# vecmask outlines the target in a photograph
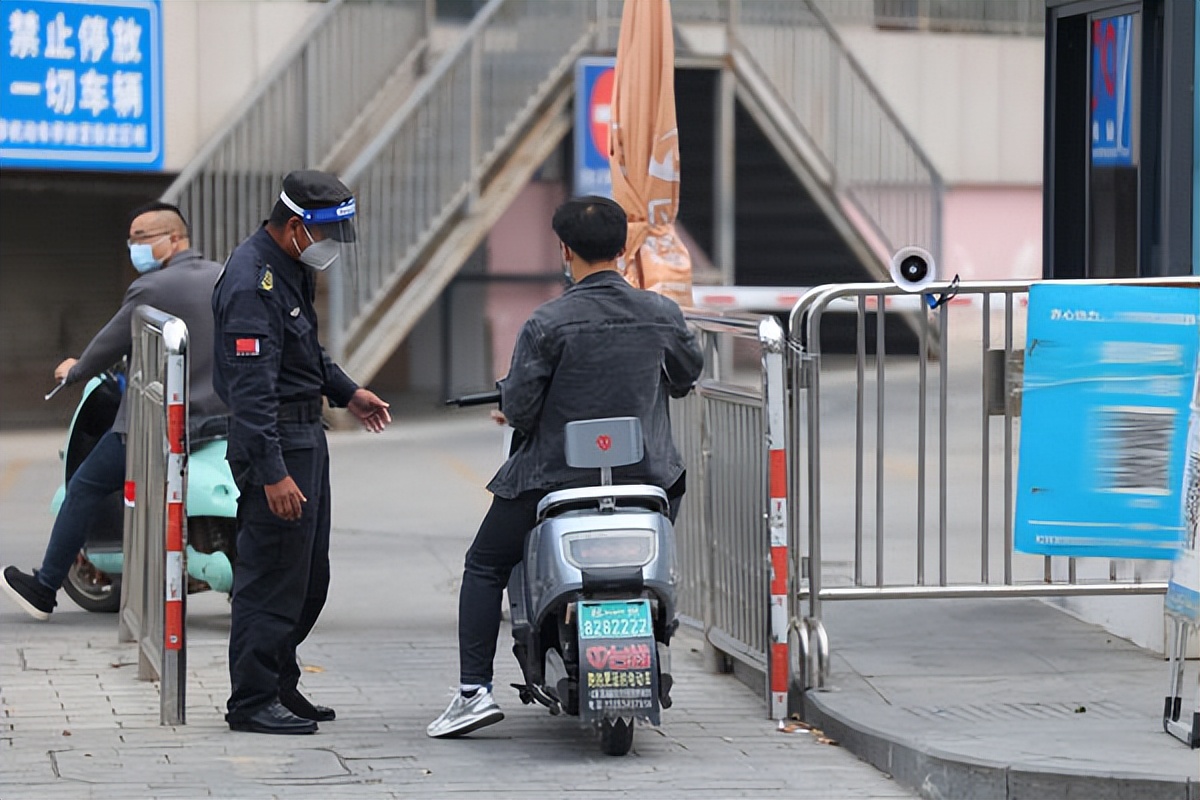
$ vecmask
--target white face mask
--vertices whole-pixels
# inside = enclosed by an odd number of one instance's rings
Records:
[[[575,280],[572,272],[571,263],[563,249],[560,246],[560,254],[562,261],[562,277],[565,287],[569,288],[575,284]]]
[[[301,252],[294,236],[292,238],[293,244],[300,253],[298,259],[301,263],[317,271],[324,271],[336,261],[340,254],[340,243],[333,239],[324,239],[320,241],[314,240],[306,227],[301,225],[311,244]]]

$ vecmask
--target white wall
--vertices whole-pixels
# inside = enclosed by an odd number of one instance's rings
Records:
[[[838,30],[845,43],[932,160],[947,184],[1042,185],[1042,164],[1044,45],[1042,38],[915,32],[890,32],[849,25]]]
[[[171,0],[163,3],[165,150],[164,171],[179,172],[219,127],[281,54],[294,44],[309,18],[324,5],[302,0]]]

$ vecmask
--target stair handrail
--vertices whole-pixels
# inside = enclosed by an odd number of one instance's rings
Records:
[[[341,175],[358,199],[359,244],[354,259],[343,259],[330,270],[329,350],[339,359],[345,359],[354,340],[411,275],[417,259],[451,217],[470,213],[490,170],[553,90],[574,67],[574,61],[596,42],[597,16],[603,14],[603,1],[550,3],[533,0],[490,0],[466,27],[458,40],[436,63],[405,102]]]
[[[238,242],[254,230],[269,209],[284,174],[294,169],[317,166],[335,147],[349,125],[402,62],[410,49],[429,34],[432,16],[431,0],[390,0],[385,3],[327,0],[296,34],[295,41],[279,55],[258,82],[233,109],[161,196],[164,201],[179,205],[191,223],[193,243],[214,259],[223,260]]]
[[[939,260],[941,251],[944,182],[936,167],[814,0],[785,4],[767,0],[719,0],[715,3],[677,5],[676,22],[696,20],[725,22],[727,34],[727,49],[739,78],[756,77],[756,85],[767,84],[772,106],[790,117],[792,134],[802,137],[802,151],[815,160],[815,173],[828,181],[827,187],[879,257],[909,243],[924,246]],[[810,76],[794,68],[794,60],[787,65],[770,63],[771,49],[759,35],[794,35],[801,29],[812,30],[829,52],[817,55],[829,59],[823,73]],[[850,128],[843,88],[887,126],[872,138]],[[810,52],[797,55],[794,46],[785,53],[791,59],[808,57],[815,71],[820,68]],[[898,164],[907,169],[899,179],[886,171]],[[882,152],[901,152],[894,162],[885,162]],[[867,139],[861,155],[853,148]],[[838,80],[848,81],[847,87],[836,85]],[[769,20],[756,26],[753,19]],[[744,91],[751,84],[741,80]]]

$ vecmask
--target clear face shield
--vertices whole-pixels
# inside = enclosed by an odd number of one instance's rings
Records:
[[[300,252],[299,261],[317,271],[325,271],[336,262],[341,262],[341,268],[353,271],[356,267],[357,255],[356,247],[357,235],[354,219],[356,212],[355,198],[351,197],[339,205],[317,209],[303,209],[281,191],[280,199],[300,218],[302,229],[295,244]]]

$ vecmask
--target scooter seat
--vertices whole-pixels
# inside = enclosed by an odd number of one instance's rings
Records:
[[[602,485],[559,490],[548,494],[538,503],[537,514],[537,522],[573,510],[596,508],[603,501],[611,500],[616,508],[639,508],[663,514],[668,514],[668,502],[666,493],[661,487],[639,484],[628,485]]]

